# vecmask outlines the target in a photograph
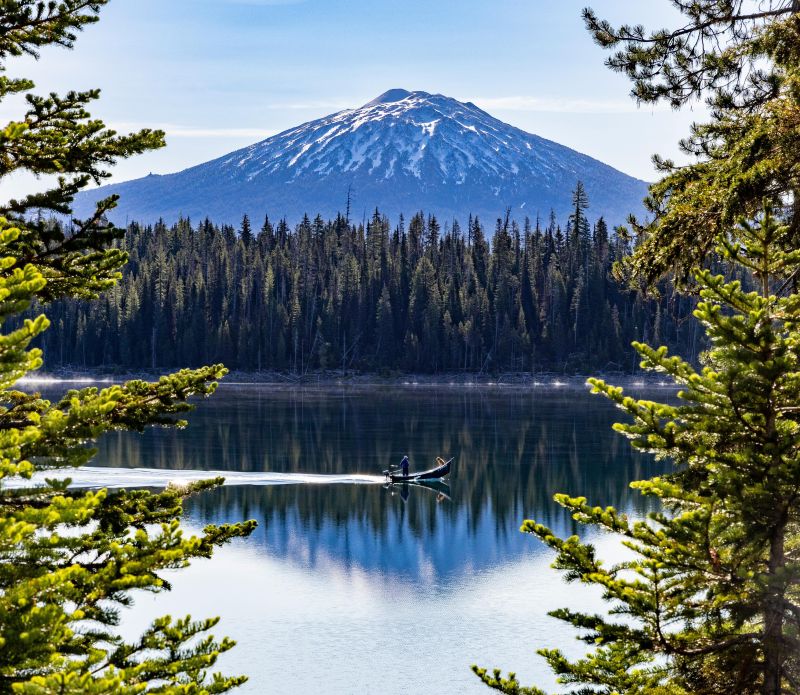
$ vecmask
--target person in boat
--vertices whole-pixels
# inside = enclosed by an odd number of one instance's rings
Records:
[[[409,460],[407,455],[405,455],[402,460],[400,466],[402,473],[402,475],[407,477],[409,473]]]

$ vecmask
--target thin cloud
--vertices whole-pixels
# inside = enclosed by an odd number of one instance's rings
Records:
[[[168,127],[164,129],[168,137],[189,138],[259,138],[264,139],[276,134],[277,130],[272,130],[252,128],[207,128],[185,127]]]
[[[354,107],[352,103],[346,103],[341,101],[323,100],[310,100],[308,101],[303,101],[283,103],[279,102],[267,104],[261,107],[266,110],[314,110],[321,109],[340,110]]]
[[[146,123],[116,122],[108,124],[111,128],[120,132],[133,131],[145,128],[163,130],[169,138],[226,138],[239,139],[243,138],[262,139],[275,135],[278,131],[273,129],[245,128],[217,128],[199,127],[160,123]]]
[[[292,5],[303,4],[309,0],[225,0],[227,4],[238,5],[263,6],[271,6]]]
[[[479,106],[489,111],[494,110],[553,113],[582,113],[607,114],[636,112],[639,108],[633,100],[627,99],[610,100],[572,99],[553,97],[540,97],[517,95],[502,97],[482,97],[470,99]],[[649,105],[650,110],[667,110],[660,106],[654,107]]]

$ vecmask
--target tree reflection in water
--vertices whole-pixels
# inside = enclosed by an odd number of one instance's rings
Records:
[[[214,522],[253,517],[261,522],[255,538],[269,553],[299,563],[335,562],[417,579],[425,572],[443,579],[513,561],[521,555],[541,551],[535,541],[517,532],[522,519],[534,517],[562,534],[578,529],[551,499],[555,491],[586,495],[593,502],[643,514],[647,503],[627,486],[630,481],[658,474],[665,466],[635,453],[610,427],[618,414],[607,403],[588,394],[585,389],[426,387],[279,388],[258,386],[222,386],[213,398],[200,404],[185,431],[154,430],[141,435],[118,434],[105,440],[99,459],[104,465],[174,469],[294,472],[331,474],[378,473],[408,453],[414,468],[430,467],[436,456],[456,458],[446,499],[433,490],[411,486],[390,491],[377,485],[282,485],[259,487],[226,487],[192,500],[187,511],[198,522]]]

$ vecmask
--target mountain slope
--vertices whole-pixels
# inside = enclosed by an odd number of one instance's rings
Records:
[[[393,89],[357,109],[348,109],[291,129],[243,149],[174,174],[153,175],[83,193],[76,200],[76,216],[87,216],[95,200],[115,192],[122,197],[113,219],[154,220],[162,216],[169,223],[181,215],[237,223],[246,212],[257,222],[266,215],[296,221],[306,212],[330,217],[345,209],[349,189],[352,197],[351,217],[358,218],[377,207],[395,219],[401,212],[408,215],[420,209],[448,218],[455,216],[464,220],[471,212],[490,222],[510,207],[514,217],[548,215],[551,206],[562,219],[569,212],[571,192],[577,180],[583,180],[590,199],[592,217],[603,215],[612,223],[620,223],[631,211],[640,212],[646,184],[592,158],[499,121],[469,102],[465,103],[444,96]]]

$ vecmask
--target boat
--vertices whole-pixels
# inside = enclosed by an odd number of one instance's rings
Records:
[[[450,472],[452,463],[454,459],[452,458],[445,462],[441,457],[437,457],[437,463],[436,467],[423,471],[409,474],[405,476],[396,469],[385,470],[384,474],[390,482],[396,483],[399,482],[415,482],[427,480],[437,480],[446,477]]]

